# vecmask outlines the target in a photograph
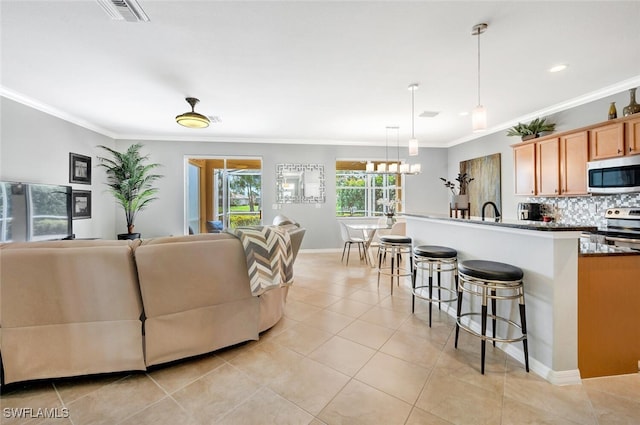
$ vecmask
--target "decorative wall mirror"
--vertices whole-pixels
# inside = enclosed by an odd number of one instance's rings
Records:
[[[324,169],[323,165],[313,164],[278,164],[276,176],[277,192],[277,203],[325,203],[325,184]]]

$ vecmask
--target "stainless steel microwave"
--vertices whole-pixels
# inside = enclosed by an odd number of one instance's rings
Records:
[[[640,155],[635,155],[589,162],[587,164],[587,176],[588,192],[596,194],[606,194],[619,193],[640,192]]]

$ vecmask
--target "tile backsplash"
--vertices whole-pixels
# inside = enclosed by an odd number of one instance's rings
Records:
[[[527,202],[543,203],[543,208],[544,214],[552,216],[556,222],[592,226],[596,226],[601,229],[606,228],[606,220],[604,216],[606,208],[623,207],[640,207],[640,193],[627,193],[629,194],[600,195],[577,197],[528,197]]]

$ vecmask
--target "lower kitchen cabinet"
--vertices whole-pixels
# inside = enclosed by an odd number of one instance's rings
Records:
[[[637,373],[640,359],[640,279],[640,255],[614,255],[612,256],[579,256],[578,261],[578,366],[582,378]]]

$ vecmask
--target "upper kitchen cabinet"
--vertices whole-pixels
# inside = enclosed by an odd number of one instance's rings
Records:
[[[589,130],[590,148],[590,155],[589,160],[597,160],[616,157],[625,155],[624,136],[624,122],[617,122],[615,123],[609,124],[596,127]]]
[[[627,155],[633,155],[640,154],[640,117],[637,117],[625,122],[625,127],[626,131],[625,138],[626,143],[625,150]]]
[[[560,193],[564,195],[581,195],[587,193],[587,163],[589,159],[589,135],[588,131],[583,131],[565,135],[560,138]]]
[[[545,196],[554,196],[559,195],[559,185],[560,181],[559,164],[559,138],[551,138],[536,143],[536,164],[537,186],[538,190],[536,195]]]
[[[526,195],[531,196],[536,194],[535,162],[536,146],[534,143],[530,143],[521,145],[514,146],[513,150],[514,154],[514,186],[516,195]]]
[[[551,137],[525,144],[513,145],[514,161],[515,195],[536,196],[582,195],[587,193],[586,177],[587,173],[586,168],[589,156],[589,132],[586,130],[573,133],[565,133],[559,137]]]

